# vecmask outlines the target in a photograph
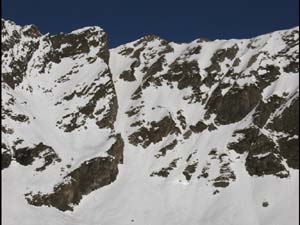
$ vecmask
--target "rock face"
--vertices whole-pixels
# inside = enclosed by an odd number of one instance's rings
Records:
[[[63,211],[69,210],[73,210],[71,204],[79,204],[80,200],[81,200],[83,195],[87,195],[93,191],[102,187],[108,185],[116,180],[118,173],[118,164],[123,162],[123,152],[124,144],[122,139],[120,135],[117,135],[115,143],[111,147],[108,151],[110,155],[107,157],[99,157],[83,162],[78,168],[74,170],[64,177],[65,181],[61,183],[54,187],[53,193],[44,195],[38,194],[31,196],[30,194],[26,194],[28,203],[37,206],[46,205],[55,207]]]
[[[208,221],[219,224],[215,217],[198,216],[185,217],[178,204],[186,199],[194,199],[201,210],[211,211],[197,203],[205,199],[209,205],[223,205],[216,201],[216,195],[233,203],[233,210],[239,210],[234,202],[234,196],[225,197],[227,188],[246,196],[255,193],[240,185],[256,187],[258,180],[271,189],[267,196],[276,196],[278,189],[272,189],[299,180],[295,175],[299,169],[299,40],[299,28],[276,32],[247,40],[227,40],[208,41],[201,39],[185,44],[169,42],[154,35],[150,35],[135,41],[110,50],[108,46],[107,35],[100,27],[88,27],[66,34],[42,35],[34,25],[21,27],[10,21],[2,20],[2,156],[1,160],[7,196],[23,196],[22,200],[38,210],[44,205],[62,211],[79,211],[75,221],[61,218],[53,223],[76,224],[95,224],[101,221],[105,224],[124,224],[131,211],[123,210],[113,218],[105,209],[124,207],[124,203],[139,209],[139,219],[155,224],[176,224],[168,215],[176,208],[176,223],[185,224],[204,224]],[[161,216],[159,221],[148,215],[146,203],[164,201],[166,213],[158,207],[153,207],[153,213]],[[88,208],[87,203],[100,210],[99,216],[88,217],[81,205]],[[16,176],[24,177],[16,189],[8,189]],[[288,210],[282,217],[285,222],[295,210]],[[242,220],[243,216],[236,218],[247,225],[257,224]],[[227,218],[229,213],[219,209],[223,217]],[[150,194],[144,198],[138,189]],[[30,212],[22,209],[23,216],[29,216]],[[257,221],[265,221],[260,218],[262,213],[257,213]],[[7,207],[7,214],[13,213],[12,207]],[[190,186],[183,193],[181,185]],[[268,201],[260,199],[259,211],[262,203]],[[154,188],[153,184],[160,185],[161,189]],[[38,219],[31,224],[40,224]],[[104,198],[103,193],[113,199]],[[190,204],[184,207],[192,210]]]
[[[238,89],[233,88],[228,91],[224,96],[220,95],[216,97],[213,95],[207,105],[208,111],[210,113],[215,113],[216,115],[215,122],[219,124],[223,124],[224,125],[237,122],[243,119],[247,115],[256,107],[258,103],[261,98],[259,89],[254,86],[247,86],[241,89],[237,88]]]
[[[15,149],[14,153],[14,157],[15,161],[24,166],[27,166],[32,164],[36,158],[39,158],[44,160],[44,164],[40,167],[35,169],[37,170],[35,171],[41,171],[45,170],[47,166],[55,162],[60,162],[61,160],[57,155],[53,149],[49,146],[44,145],[43,143],[40,143],[31,148],[26,147],[24,148]]]
[[[47,168],[57,166],[56,182],[52,184],[54,193],[24,193],[29,204],[39,206],[44,205],[55,207],[60,210],[72,210],[72,205],[79,204],[82,196],[111,183],[116,180],[118,172],[118,165],[123,162],[123,150],[124,146],[122,136],[116,133],[114,125],[118,110],[118,103],[108,62],[109,58],[109,52],[106,33],[97,27],[90,27],[78,30],[69,34],[49,35],[41,35],[35,26],[20,27],[9,21],[2,20],[2,55],[4,56],[2,66],[2,94],[4,101],[2,101],[2,169],[9,170],[12,163],[16,162],[25,167],[34,167],[34,171],[42,173],[46,176],[53,175]],[[78,164],[77,168],[72,167],[72,164]],[[85,140],[91,145],[85,146]],[[98,156],[102,154],[109,156]]]

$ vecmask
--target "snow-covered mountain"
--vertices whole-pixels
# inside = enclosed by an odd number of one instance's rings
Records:
[[[74,31],[68,34],[42,35],[34,25],[21,27],[10,21],[2,20],[1,34],[2,78],[2,224],[7,225],[127,225],[131,224],[144,225],[295,225],[299,223],[299,177],[299,27],[280,31],[245,40],[214,40],[199,39],[189,43],[173,43],[151,34],[135,41],[110,50],[107,35],[100,27],[88,27]]]

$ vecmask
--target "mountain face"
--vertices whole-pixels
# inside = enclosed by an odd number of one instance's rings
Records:
[[[88,27],[74,31],[68,34],[42,35],[34,25],[22,27],[2,19],[1,35],[2,73],[2,127],[2,221],[4,225],[22,224],[27,225],[53,224],[120,225],[132,224],[145,225],[177,225],[188,224],[219,225],[223,224],[266,225],[282,224],[293,225],[299,223],[299,177],[299,27],[243,40],[214,40],[199,39],[190,43],[176,44],[151,35],[110,50],[106,34],[100,27]]]

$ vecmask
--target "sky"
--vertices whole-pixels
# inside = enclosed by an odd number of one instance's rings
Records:
[[[119,45],[127,43],[149,34],[155,34],[169,41],[182,42],[189,42],[197,38],[220,39],[243,38],[249,38],[277,30],[292,28],[299,25],[299,0],[186,0],[79,0],[2,0],[2,18],[11,20],[20,25],[35,24],[43,34],[48,33],[55,34],[61,32],[68,32],[86,26],[99,26],[105,30],[108,34],[110,47],[115,47]]]

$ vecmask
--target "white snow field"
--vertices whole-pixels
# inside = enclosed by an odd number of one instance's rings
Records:
[[[297,122],[294,118],[300,111],[291,110],[299,95],[299,27],[280,31],[245,40],[224,40],[206,41],[199,39],[192,42],[180,44],[166,41],[156,36],[149,36],[109,50],[105,32],[99,27],[88,27],[65,34],[53,36],[49,34],[41,35],[33,25],[23,27],[2,19],[2,153],[9,157],[7,168],[2,168],[2,225],[239,225],[297,225],[299,221],[299,170],[296,162],[299,158],[299,149],[293,143],[298,140]],[[97,158],[114,158],[108,150],[116,142],[116,134],[120,134],[124,142],[123,153],[123,163],[118,164],[116,178],[82,195],[78,204],[72,198],[67,200],[72,210],[61,210],[52,201],[38,205],[27,200],[38,194],[42,196],[52,193],[59,184],[70,182],[72,172]],[[247,134],[236,132],[251,127],[257,131],[256,136],[237,150],[230,147],[230,143],[235,143],[248,138]],[[28,151],[41,142],[49,152],[27,155]],[[275,95],[279,101],[275,108],[265,106]],[[266,107],[261,109],[265,114],[259,114],[260,104]],[[286,120],[281,118],[287,118],[291,120],[285,129]],[[239,91],[249,87],[249,92]],[[18,152],[26,152],[18,158]],[[54,157],[50,160],[46,157],[50,154]],[[100,174],[105,172],[100,170],[94,172]]]

